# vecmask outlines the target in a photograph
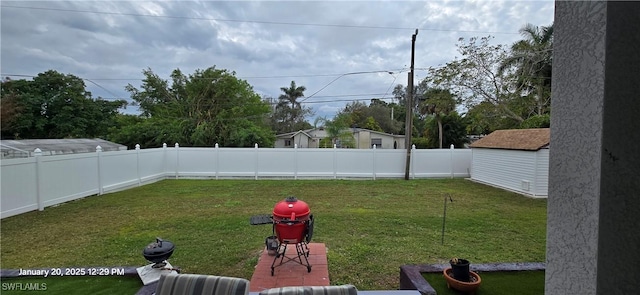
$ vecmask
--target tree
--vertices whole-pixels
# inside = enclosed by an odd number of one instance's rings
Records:
[[[337,147],[346,148],[355,148],[355,141],[353,135],[349,130],[349,126],[351,125],[351,119],[348,115],[344,114],[337,114],[333,120],[322,119],[326,131],[328,136],[328,140],[324,138],[320,143],[320,147],[333,147],[334,143]]]
[[[434,87],[448,89],[463,102],[468,110],[483,102],[492,104],[501,115],[512,119],[519,123],[524,121],[527,117],[525,109],[528,105],[521,95],[527,86],[523,81],[519,81],[516,75],[514,75],[515,70],[511,67],[500,70],[501,64],[510,56],[508,51],[501,45],[493,45],[489,44],[491,37],[484,37],[479,39],[474,37],[467,42],[461,37],[457,46],[462,58],[452,61],[441,67],[429,69],[429,81]]]
[[[338,114],[348,117],[348,127],[358,127],[393,134],[398,134],[400,131],[402,126],[400,122],[391,118],[391,110],[397,105],[393,104],[389,104],[379,99],[371,99],[371,102],[368,106],[365,102],[359,101],[355,101],[347,104]]]
[[[519,83],[524,85],[522,95],[526,96],[530,95],[534,97],[534,103],[530,111],[535,116],[541,116],[548,113],[550,104],[551,86],[552,64],[553,36],[553,25],[540,27],[530,24],[526,24],[519,30],[524,39],[515,42],[511,47],[511,54],[503,61],[498,69],[500,74],[510,68],[515,68],[514,74],[517,78]]]
[[[148,69],[143,71],[144,78],[140,89],[129,84],[125,89],[130,92],[132,98],[140,107],[143,120],[125,130],[142,132],[144,142],[140,146],[158,146],[165,142],[177,142],[184,146],[212,146],[216,143],[225,146],[249,147],[257,143],[262,146],[272,146],[275,138],[265,119],[270,112],[270,108],[246,81],[236,78],[235,73],[217,69],[213,66],[204,70],[199,69],[187,77],[178,68],[171,73],[171,84]]]
[[[112,125],[119,109],[128,105],[125,100],[106,101],[100,98],[93,99],[90,92],[86,91],[83,79],[70,74],[65,75],[53,70],[49,70],[34,77],[31,81],[23,80],[2,80],[2,137],[23,139],[28,138],[48,139],[59,138],[84,138],[107,137],[108,128]]]
[[[431,117],[426,120],[425,136],[427,140],[426,145],[427,148],[442,148],[442,145],[448,147],[452,144],[457,148],[463,148],[469,141],[467,134],[467,126],[468,122],[467,118],[461,116],[455,111],[453,111],[441,117],[441,124],[438,124],[436,117]],[[441,145],[439,141],[440,130],[440,125],[444,136],[444,141]]]
[[[274,119],[273,126],[277,133],[283,133],[306,129],[311,125],[305,121],[306,117],[313,114],[312,110],[307,107],[303,107],[298,99],[304,96],[305,87],[296,85],[295,81],[291,81],[290,87],[282,87],[280,88],[283,93],[278,97],[278,102],[272,115]]]
[[[443,89],[431,88],[422,94],[422,100],[419,106],[419,111],[421,115],[433,115],[436,121],[438,126],[439,148],[443,148],[443,132],[442,117],[447,115],[451,112],[455,110],[456,102],[450,91]]]

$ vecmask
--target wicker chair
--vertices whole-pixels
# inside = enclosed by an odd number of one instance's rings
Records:
[[[217,276],[189,274],[170,274],[161,276],[156,289],[156,295],[245,295],[249,294],[249,281],[245,279],[239,278]]]
[[[273,288],[265,290],[259,293],[261,295],[357,295],[358,293],[357,288],[352,285],[341,285],[339,286],[311,286],[289,287]]]

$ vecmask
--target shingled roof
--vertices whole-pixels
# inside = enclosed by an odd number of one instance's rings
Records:
[[[550,128],[539,128],[537,129],[520,129],[498,130],[476,141],[469,146],[472,148],[483,148],[502,149],[519,150],[536,151],[549,145],[550,141]]]

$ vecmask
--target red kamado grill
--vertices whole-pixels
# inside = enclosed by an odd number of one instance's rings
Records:
[[[271,268],[271,275],[274,275],[274,268],[288,262],[292,261],[307,267],[309,273],[311,270],[311,266],[308,261],[309,251],[308,245],[312,237],[314,220],[307,203],[294,197],[289,197],[284,200],[279,202],[275,205],[271,216],[266,215],[254,216],[251,219],[251,224],[255,225],[260,224],[273,224],[273,236],[267,238],[265,243],[268,251],[276,252]],[[290,244],[296,247],[296,256],[285,256],[287,248]],[[276,265],[279,257],[280,263]],[[286,262],[283,258],[287,258]]]

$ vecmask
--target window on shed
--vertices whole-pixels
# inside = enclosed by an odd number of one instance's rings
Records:
[[[380,138],[372,138],[371,141],[371,148],[373,148],[375,146],[377,149],[382,148],[382,139]]]
[[[284,146],[287,147],[292,146],[292,141],[293,140],[287,139],[286,138]]]

